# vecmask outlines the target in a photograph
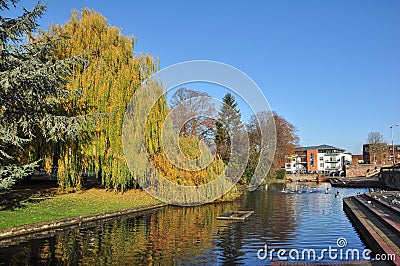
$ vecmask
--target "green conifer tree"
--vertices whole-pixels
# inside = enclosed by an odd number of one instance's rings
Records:
[[[223,103],[219,112],[219,119],[216,123],[216,127],[215,142],[217,146],[217,151],[226,165],[229,161],[230,157],[230,153],[231,141],[229,136],[229,132],[233,132],[236,130],[243,130],[243,124],[241,120],[241,116],[240,111],[237,106],[239,106],[232,94],[228,93],[222,99]]]
[[[78,118],[65,116],[61,111],[62,102],[65,97],[70,97],[71,91],[66,91],[65,86],[71,73],[72,66],[77,62],[78,58],[66,58],[62,60],[55,60],[52,48],[56,45],[57,40],[44,39],[37,41],[31,38],[31,33],[37,29],[38,25],[37,20],[45,13],[45,6],[37,3],[31,11],[24,9],[22,15],[12,18],[8,18],[0,14],[0,189],[11,187],[17,179],[30,175],[39,163],[34,161],[40,157],[33,153],[39,149],[30,149],[37,142],[46,142],[50,141],[57,142],[63,139],[76,136],[79,127]],[[16,6],[18,0],[0,0],[0,11],[4,12],[12,6]]]

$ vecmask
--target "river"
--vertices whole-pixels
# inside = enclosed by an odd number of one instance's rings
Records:
[[[331,188],[328,183],[316,184],[291,183],[286,185],[282,184],[270,185],[253,192],[246,193],[239,199],[233,202],[215,204],[193,207],[183,207],[169,206],[143,213],[106,221],[99,221],[94,224],[77,228],[67,228],[46,236],[38,235],[36,239],[19,242],[0,248],[0,264],[6,265],[37,264],[107,265],[111,264],[124,265],[177,265],[199,264],[206,265],[224,264],[269,265],[272,259],[310,261],[316,260],[329,261],[354,258],[340,256],[340,252],[353,248],[361,252],[367,248],[341,208],[343,196],[350,196],[366,190],[358,189]],[[225,221],[217,220],[218,215],[231,210],[253,210],[255,213],[244,221]],[[329,254],[323,249],[337,249],[336,253]]]

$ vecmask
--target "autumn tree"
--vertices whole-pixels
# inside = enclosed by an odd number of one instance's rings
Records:
[[[297,130],[295,126],[289,122],[283,117],[274,112],[273,115],[275,123],[276,129],[276,148],[274,161],[273,165],[275,169],[279,169],[285,165],[286,157],[287,155],[291,155],[295,153],[295,147],[297,147],[299,143],[299,138],[296,132]]]
[[[79,68],[77,64],[79,60],[71,55],[67,55],[63,58],[57,58],[54,52],[61,40],[44,38],[40,40],[30,40],[31,33],[37,29],[38,25],[37,20],[45,13],[45,6],[38,3],[31,11],[24,9],[22,15],[12,18],[7,18],[0,15],[0,100],[0,188],[8,188],[18,179],[31,174],[46,150],[48,143],[57,143],[68,138],[74,138],[79,130],[81,119],[69,115],[62,112],[66,98],[74,98],[73,90],[66,90],[65,86],[72,72],[73,67]],[[18,1],[10,1],[0,0],[0,11],[9,9],[10,4],[15,6]],[[28,36],[28,43],[25,41]]]
[[[261,150],[271,149],[275,149],[275,155],[273,159],[271,170],[269,174],[271,176],[275,176],[275,171],[280,169],[285,163],[285,159],[287,155],[294,154],[296,145],[298,145],[299,139],[296,133],[296,128],[284,118],[275,112],[268,112],[264,111],[252,116],[246,126],[247,131],[250,143],[250,155],[249,160],[244,177],[247,179],[251,177],[254,172],[255,168],[259,162],[259,158]],[[272,133],[276,134],[276,142],[271,140],[269,137]],[[262,142],[262,138],[264,138],[265,142]],[[273,126],[275,130],[271,130]],[[262,128],[264,133],[262,135]]]
[[[215,142],[217,146],[217,151],[226,165],[229,161],[230,157],[231,141],[229,134],[239,130],[243,130],[244,126],[241,120],[241,116],[237,101],[231,93],[227,93],[222,100],[222,105],[220,110],[218,113],[219,116],[216,125]]]
[[[43,33],[43,37],[49,38],[61,36],[71,36],[61,45],[57,46],[56,53],[59,58],[81,53],[87,54],[89,64],[84,70],[76,69],[75,78],[67,87],[69,89],[82,88],[81,98],[70,100],[68,111],[75,114],[93,115],[93,119],[87,123],[85,133],[80,136],[79,141],[65,145],[61,149],[59,164],[59,184],[64,190],[79,189],[82,184],[82,168],[95,172],[101,180],[104,187],[116,190],[126,190],[140,184],[147,185],[153,183],[162,191],[168,192],[166,183],[158,183],[156,176],[158,172],[173,182],[192,186],[206,183],[220,175],[224,169],[223,161],[217,159],[206,168],[196,166],[203,166],[199,151],[197,138],[182,137],[182,149],[184,154],[196,160],[194,165],[185,166],[177,152],[169,154],[179,162],[183,163],[182,167],[176,166],[165,153],[161,131],[169,131],[169,125],[164,122],[169,111],[165,96],[157,97],[162,91],[162,85],[147,78],[156,70],[156,61],[148,54],[132,54],[135,38],[124,36],[118,28],[109,26],[107,20],[100,14],[88,9],[84,9],[80,12],[74,11],[71,20],[65,24],[53,26],[50,31]],[[129,151],[129,155],[125,157],[122,141],[123,128],[130,129],[124,133],[125,139],[131,133],[133,138],[144,132],[145,150],[141,143],[125,142],[125,149]],[[213,159],[210,153],[204,161],[208,162]],[[132,173],[128,167],[126,160],[130,162]],[[136,110],[139,115],[133,115],[132,110]],[[153,106],[154,97],[159,98]],[[147,113],[149,105],[153,108]],[[126,121],[125,116],[131,117]]]
[[[372,156],[375,163],[383,164],[384,162],[384,154],[386,153],[387,149],[387,143],[385,143],[383,139],[383,135],[379,132],[370,132],[368,135],[367,140],[367,144],[369,144],[369,150],[370,158]]]
[[[159,84],[150,79],[136,92],[129,106],[123,128],[123,135],[126,158],[136,178],[144,189],[149,189],[165,200],[176,202],[196,202],[202,194],[212,198],[221,190],[223,191],[225,186],[229,185],[229,182],[217,182],[217,186],[207,186],[206,193],[198,193],[205,190],[200,187],[224,174],[225,166],[221,159],[216,158],[200,138],[195,136],[184,136],[179,134],[179,130],[173,127],[171,119],[162,88]],[[177,193],[173,185],[181,185],[188,186],[190,193]],[[141,135],[145,140],[145,145],[143,144]],[[145,118],[140,114],[148,114]]]
[[[81,11],[74,11],[70,20],[63,25],[55,25],[48,31],[41,34],[41,38],[57,38],[61,36],[69,36],[66,40],[55,48],[56,58],[63,59],[84,53],[88,58],[88,66],[84,69],[74,68],[74,78],[67,88],[69,90],[81,89],[81,95],[79,99],[70,99],[68,112],[78,115],[92,115],[93,119],[86,126],[86,133],[81,135],[79,141],[69,143],[60,148],[60,154],[58,165],[59,184],[64,190],[79,189],[82,185],[82,169],[96,173],[104,187],[116,190],[125,190],[136,185],[135,181],[126,163],[123,152],[121,135],[123,119],[128,103],[135,91],[146,78],[156,71],[157,60],[147,54],[141,54],[133,53],[135,38],[131,36],[125,36],[118,27],[110,26],[106,19],[100,14],[86,8]]]

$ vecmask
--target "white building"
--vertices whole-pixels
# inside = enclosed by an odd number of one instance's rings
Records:
[[[317,173],[317,172],[328,175],[344,175],[345,165],[351,164],[352,160],[351,153],[345,152],[345,150],[340,148],[335,147],[328,145],[321,145],[317,146],[313,146],[303,147],[296,148],[296,152],[295,155],[288,156],[288,161],[285,165],[286,172],[289,173]]]

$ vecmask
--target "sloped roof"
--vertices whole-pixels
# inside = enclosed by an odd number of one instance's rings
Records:
[[[314,146],[310,146],[300,147],[296,148],[296,150],[335,150],[344,151],[344,149],[339,148],[329,145],[325,144],[321,144],[323,145]]]

